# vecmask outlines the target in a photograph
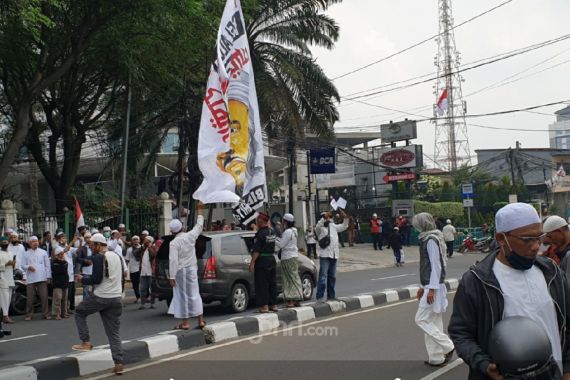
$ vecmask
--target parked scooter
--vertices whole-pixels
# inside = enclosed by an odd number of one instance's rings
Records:
[[[486,253],[490,252],[491,248],[491,244],[493,241],[493,237],[486,237],[475,239],[472,235],[468,234],[463,241],[462,245],[457,251],[461,253],[468,252],[479,252]]]
[[[14,269],[14,279],[15,285],[12,291],[12,296],[10,308],[10,315],[22,315],[26,313],[27,299],[27,291],[26,287],[27,283],[23,276],[23,272],[19,269]],[[36,296],[33,306],[33,310],[39,310],[41,307],[41,302],[38,296]],[[51,306],[52,291],[51,286],[48,286],[48,301]]]

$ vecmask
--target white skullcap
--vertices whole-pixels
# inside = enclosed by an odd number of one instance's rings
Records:
[[[30,242],[35,241],[39,241],[38,237],[36,236],[32,236],[27,240]]]
[[[150,235],[148,231],[147,230],[143,230],[141,233],[141,235]]]
[[[152,236],[149,236],[145,237],[145,240],[147,240],[151,243],[154,243],[154,238]]]
[[[135,235],[130,239],[133,240],[140,240],[140,237],[136,235]]]
[[[178,219],[173,219],[170,223],[170,229],[172,233],[177,233],[181,231],[183,226],[180,220]]]
[[[107,241],[105,237],[101,234],[99,233],[97,233],[93,235],[91,241],[94,243],[98,243],[103,245],[107,245]]]
[[[564,227],[568,227],[568,222],[566,222],[566,220],[559,216],[555,215],[549,217],[544,221],[543,228],[543,232],[545,233],[549,233]]]
[[[512,203],[505,206],[498,211],[495,217],[496,232],[500,233],[512,231],[519,228],[527,226],[532,224],[541,223],[538,213],[531,205],[524,203]]]
[[[449,219],[447,219],[446,222],[448,224],[452,224],[451,220]]]
[[[106,227],[103,227],[103,231],[106,232],[110,232],[111,230],[112,229],[108,226],[104,226]]]
[[[11,234],[15,232],[14,231],[12,228],[8,228],[6,231],[7,234]]]
[[[93,235],[89,232],[87,232],[82,236],[85,238],[89,238],[87,237],[91,238],[92,236]]]
[[[112,230],[111,233],[111,235],[117,233],[119,233],[119,231],[117,230]]]
[[[283,220],[284,220],[288,222],[294,222],[294,216],[292,214],[288,213],[286,213],[285,215],[284,213]]]
[[[64,252],[65,248],[60,246],[59,246],[54,249],[54,253],[57,255]]]
[[[120,224],[119,223],[118,228],[126,228],[125,224]]]
[[[94,228],[91,230],[91,233],[92,235],[98,233],[99,233],[98,229]]]

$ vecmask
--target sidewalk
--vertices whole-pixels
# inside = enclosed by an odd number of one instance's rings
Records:
[[[378,250],[374,250],[372,244],[363,243],[365,244],[355,244],[354,247],[348,247],[348,243],[344,245],[347,247],[340,249],[340,257],[337,267],[337,272],[348,272],[369,269],[394,266],[395,262],[392,249],[384,248],[382,251]],[[419,262],[419,246],[403,247],[406,263]]]

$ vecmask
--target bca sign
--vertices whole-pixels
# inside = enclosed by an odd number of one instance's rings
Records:
[[[336,155],[335,148],[328,149],[310,149],[310,168],[311,174],[328,174],[336,172]]]

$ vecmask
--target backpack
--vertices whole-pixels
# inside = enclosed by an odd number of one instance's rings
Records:
[[[330,226],[329,224],[327,235],[318,240],[319,247],[322,249],[324,249],[328,247],[331,243],[330,232]]]

